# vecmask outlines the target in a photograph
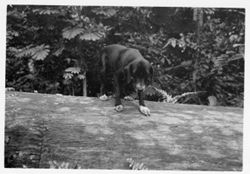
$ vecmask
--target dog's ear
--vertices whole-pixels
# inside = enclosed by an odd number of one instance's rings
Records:
[[[129,83],[131,82],[132,78],[131,73],[132,75],[133,68],[132,64],[127,65],[124,69],[124,73],[126,82]]]

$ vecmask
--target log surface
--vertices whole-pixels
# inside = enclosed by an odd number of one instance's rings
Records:
[[[243,130],[243,108],[216,107],[178,104],[171,104],[146,101],[146,105],[151,109],[151,117],[146,117],[140,114],[137,107],[137,101],[124,101],[125,110],[119,113],[114,110],[113,104],[113,100],[105,101],[101,101],[96,98],[65,96],[33,93],[13,92],[7,92],[6,97],[5,130],[5,136],[7,144],[5,148],[5,158],[9,156],[9,151],[15,149],[19,158],[22,162],[23,167],[34,167],[45,168],[49,167],[49,161],[66,162],[79,165],[84,169],[128,169],[127,158],[131,158],[145,165],[149,170],[198,170],[221,171],[242,171],[242,150],[243,146],[242,142]],[[20,164],[13,167],[20,167]]]

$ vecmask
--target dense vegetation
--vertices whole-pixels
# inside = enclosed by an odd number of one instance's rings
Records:
[[[208,104],[208,99],[217,100],[217,105],[243,107],[244,75],[245,9],[185,8],[141,7],[122,7],[46,6],[15,6],[7,6],[6,83],[6,87],[13,87],[17,90],[24,91],[37,91],[41,93],[61,93],[67,95],[80,95],[97,96],[99,92],[98,61],[100,49],[107,44],[118,43],[139,49],[143,56],[153,64],[154,70],[154,88],[147,89],[147,99],[159,101],[188,103],[203,104]]]

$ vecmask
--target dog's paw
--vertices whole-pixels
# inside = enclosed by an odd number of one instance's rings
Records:
[[[103,101],[105,101],[109,99],[109,97],[105,94],[99,97],[99,99]]]
[[[120,112],[124,109],[123,105],[117,105],[117,107],[116,105],[114,109],[118,112]]]
[[[149,108],[148,108],[144,106],[140,105],[139,108],[140,112],[146,116],[150,116],[150,112]]]
[[[134,99],[134,98],[130,96],[126,96],[125,95],[124,100],[131,101],[135,100]]]

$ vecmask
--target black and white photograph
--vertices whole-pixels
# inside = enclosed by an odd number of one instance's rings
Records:
[[[16,3],[12,2],[4,4],[5,14],[4,55],[4,76],[1,85],[5,91],[0,101],[4,103],[3,120],[3,169],[20,169],[24,172],[30,169],[63,169],[85,171],[86,169],[127,171],[132,170],[163,171],[179,171],[242,172],[246,166],[243,158],[245,151],[243,141],[246,131],[243,132],[245,112],[245,90],[246,6],[190,6],[189,4],[173,6],[146,5],[88,4],[78,4]]]

